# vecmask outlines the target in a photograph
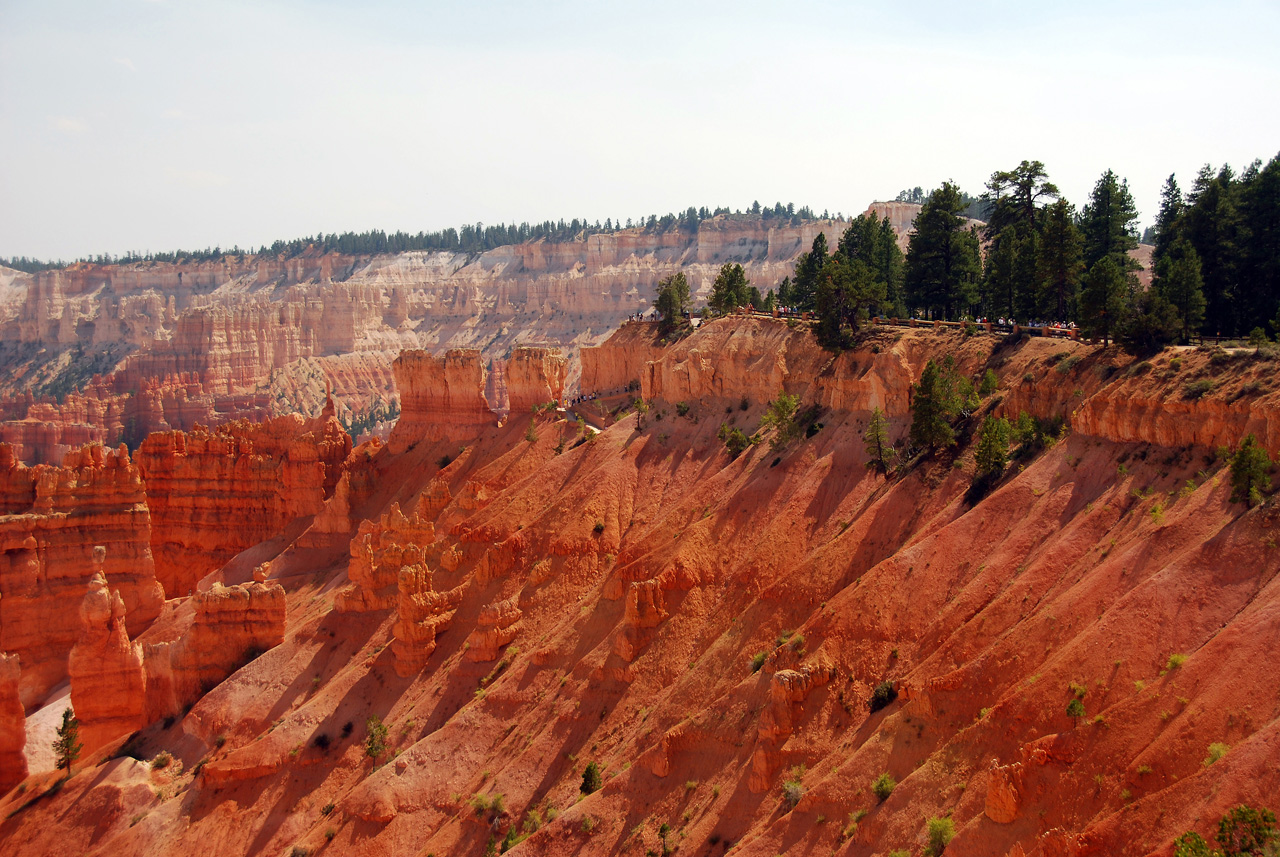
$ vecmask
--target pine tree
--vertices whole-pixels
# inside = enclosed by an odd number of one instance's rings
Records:
[[[1153,255],[1153,260],[1158,264],[1178,237],[1178,222],[1182,215],[1185,205],[1182,193],[1178,185],[1174,174],[1170,174],[1161,192],[1160,208],[1155,221],[1155,241]]]
[[[1129,288],[1128,280],[1113,255],[1105,255],[1090,268],[1080,298],[1080,317],[1082,331],[1092,338],[1102,338],[1105,346],[1123,321],[1128,304]]]
[[[882,409],[877,406],[873,409],[867,429],[863,436],[864,448],[868,457],[868,467],[874,467],[882,473],[887,472],[888,467],[894,456],[895,452],[890,442],[887,420]]]
[[[1200,260],[1206,308],[1203,328],[1207,334],[1231,335],[1240,331],[1241,310],[1241,291],[1237,276],[1239,219],[1237,208],[1238,187],[1230,168],[1225,166],[1215,175],[1207,164],[1199,173],[1188,199],[1187,207],[1180,221],[1180,232],[1193,246]]]
[[[790,295],[792,304],[799,310],[812,310],[814,306],[818,276],[826,263],[828,255],[828,246],[825,234],[820,232],[814,239],[810,252],[802,255],[797,263],[792,282]]]
[[[1184,238],[1179,237],[1167,248],[1165,253],[1156,264],[1155,277],[1152,288],[1174,307],[1177,314],[1181,340],[1185,342],[1198,331],[1204,319],[1206,302],[1204,297],[1200,261],[1192,245]]]
[[[1230,468],[1233,491],[1231,498],[1233,502],[1244,502],[1251,507],[1260,504],[1263,498],[1263,492],[1269,489],[1271,481],[1270,474],[1272,462],[1266,450],[1258,445],[1254,434],[1248,434],[1231,460]]]
[[[83,748],[83,744],[78,740],[79,728],[79,723],[72,710],[69,706],[64,710],[61,723],[56,732],[57,737],[53,744],[53,751],[57,760],[57,767],[66,771],[66,778],[70,777],[73,764],[78,759]]]
[[[741,264],[725,263],[721,268],[712,286],[712,293],[708,301],[708,306],[717,313],[728,314],[738,307],[745,306],[751,302],[748,288],[749,284]]]
[[[1043,290],[1041,302],[1044,310],[1058,320],[1075,319],[1077,292],[1082,271],[1082,237],[1076,225],[1072,206],[1063,199],[1045,208],[1043,228],[1038,258],[1040,268],[1039,279]]]
[[[1152,354],[1174,341],[1178,336],[1180,325],[1177,309],[1157,290],[1153,288],[1146,290],[1136,289],[1132,291],[1132,302],[1117,329],[1117,340],[1129,352],[1135,354]]]
[[[833,256],[819,275],[814,307],[819,320],[814,332],[820,344],[831,350],[840,350],[851,346],[855,335],[868,316],[870,308],[883,301],[885,290],[884,284],[876,279],[870,269],[859,259],[847,259],[841,256]]]
[[[1007,419],[988,416],[983,421],[979,430],[979,436],[975,457],[978,474],[983,477],[997,477],[1003,472],[1008,460],[1008,452],[1011,434],[1011,426]]]
[[[660,281],[655,307],[661,317],[659,331],[665,336],[684,324],[684,314],[689,307],[690,295],[689,287],[683,272],[678,272]]]
[[[1125,181],[1121,181],[1109,168],[1095,185],[1088,204],[1082,209],[1080,227],[1083,237],[1083,253],[1085,266],[1090,269],[1106,256],[1115,257],[1117,265],[1122,271],[1132,269],[1126,262],[1128,252],[1138,244],[1132,226],[1137,217],[1136,205]]]
[[[912,418],[909,434],[911,442],[914,446],[934,451],[942,447],[954,444],[955,439],[950,420],[955,412],[952,392],[944,370],[933,361],[929,359],[918,384],[913,386],[911,406]]]
[[[1246,311],[1251,319],[1272,318],[1280,306],[1280,154],[1262,167],[1249,170],[1242,179],[1240,197],[1241,234],[1240,245],[1241,258],[1239,263],[1240,283],[1247,284]]]
[[[960,214],[965,208],[956,185],[947,182],[929,197],[916,219],[907,254],[904,282],[907,302],[912,309],[921,308],[940,318],[955,318],[974,304],[977,284],[981,270],[979,244],[976,233],[965,228]]]

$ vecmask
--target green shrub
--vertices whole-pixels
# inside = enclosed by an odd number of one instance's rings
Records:
[[[1082,701],[1077,697],[1073,697],[1066,707],[1066,713],[1074,722],[1078,722],[1079,719],[1085,716],[1086,711]]]
[[[1222,759],[1227,754],[1230,749],[1229,745],[1221,742],[1214,742],[1209,745],[1207,757],[1203,760],[1202,765],[1207,767]]]
[[[731,459],[736,459],[751,443],[750,439],[741,429],[722,424],[716,435],[724,444]]]
[[[897,693],[892,681],[886,680],[879,683],[874,689],[871,697],[868,702],[869,709],[873,713],[886,707],[896,699]]]
[[[874,780],[871,788],[873,793],[881,803],[886,800],[891,796],[897,784],[895,780],[889,773],[885,772]]]
[[[683,417],[688,415],[691,406],[684,402],[680,402],[675,405],[678,416]]]
[[[1264,492],[1270,488],[1270,473],[1272,462],[1265,449],[1259,446],[1253,433],[1245,437],[1236,453],[1232,457],[1230,465],[1233,502],[1244,502],[1251,507],[1262,502]]]
[[[984,374],[980,381],[978,390],[980,395],[985,397],[993,393],[998,389],[999,379],[997,375],[992,369],[988,368]]]
[[[367,733],[365,743],[365,751],[367,756],[375,759],[381,756],[387,750],[387,739],[389,730],[378,715],[372,715],[366,722]]]
[[[937,855],[941,854],[954,837],[955,833],[953,821],[948,817],[934,817],[929,819],[927,823],[928,835],[928,845],[927,849],[930,854]]]
[[[762,667],[766,660],[767,656],[766,652],[761,651],[752,656],[750,663],[751,665],[751,671],[753,674],[758,672]]]
[[[166,768],[172,763],[172,755],[167,751],[161,751],[151,760],[151,768],[157,770]]]
[[[1210,379],[1200,379],[1193,381],[1189,381],[1184,385],[1183,392],[1184,398],[1194,400],[1202,397],[1211,391],[1214,387],[1214,382]]]
[[[593,761],[587,764],[584,770],[582,782],[580,788],[580,792],[585,795],[589,795],[599,790],[602,785],[602,773],[600,767],[597,762]]]

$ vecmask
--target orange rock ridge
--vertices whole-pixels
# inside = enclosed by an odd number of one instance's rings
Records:
[[[0,652],[0,794],[7,792],[27,777],[28,767],[24,751],[26,736],[25,715],[19,692],[20,674],[19,656]]]
[[[62,466],[40,465],[28,468],[15,461],[10,448],[0,445],[0,496],[5,504],[0,515],[0,649],[22,656],[21,698],[25,706],[34,704],[67,675],[67,657],[81,632],[78,609],[91,579],[99,570],[105,574],[107,585],[121,596],[129,631],[136,636],[159,616],[164,595],[155,573],[151,550],[151,518],[141,474],[123,447],[111,451],[95,444],[68,454]],[[106,563],[99,567],[93,558],[96,545],[106,547]]]
[[[480,852],[510,831],[530,833],[514,850],[530,856],[660,850],[660,819],[690,852],[797,855],[831,851],[858,857],[926,846],[926,818],[951,817],[957,855],[1164,854],[1185,828],[1207,829],[1230,805],[1265,804],[1280,791],[1280,730],[1257,702],[1280,693],[1280,671],[1269,666],[1276,629],[1280,559],[1267,546],[1276,510],[1231,504],[1222,463],[1206,462],[1210,447],[1235,444],[1276,397],[1247,360],[1225,366],[1200,406],[1132,418],[1128,403],[1176,395],[1201,358],[1142,371],[1115,350],[1037,339],[1011,341],[932,330],[872,330],[864,347],[838,356],[820,351],[807,331],[764,319],[719,320],[645,361],[637,378],[653,407],[642,428],[632,416],[579,443],[565,424],[544,416],[532,441],[519,423],[467,422],[484,396],[479,357],[452,383],[440,359],[417,356],[400,365],[418,415],[397,443],[368,446],[347,469],[346,518],[364,517],[347,558],[330,561],[320,549],[277,550],[290,590],[278,589],[279,650],[228,677],[171,732],[151,726],[146,751],[172,747],[188,767],[208,757],[202,773],[173,781],[181,800],[155,800],[117,819],[85,824],[69,808],[104,797],[97,770],[79,772],[58,795],[8,818],[0,832],[18,853],[175,853],[204,845],[232,854],[327,848],[352,854]],[[899,451],[905,444],[911,387],[928,360],[946,356],[971,378],[991,367],[1002,383],[961,428],[959,446],[912,461],[888,477],[869,469],[861,438],[871,408],[884,408]],[[986,414],[1022,411],[1068,419],[1074,430],[1015,463],[986,497],[973,497],[972,427]],[[779,389],[817,408],[813,431],[773,450],[767,435],[732,460],[715,434],[722,421],[752,432]],[[630,324],[595,355],[597,376],[627,383],[628,359],[608,352],[638,333]],[[370,761],[359,725],[375,714],[389,726],[387,754]],[[148,695],[165,680],[158,642],[146,649]],[[234,651],[231,616],[199,650]],[[866,703],[884,680],[899,688],[898,700],[873,713]],[[579,796],[585,762],[604,767],[604,788]],[[883,802],[871,795],[870,782],[887,771],[899,784]],[[468,798],[500,793],[506,808],[476,813]],[[179,712],[200,687],[148,712]],[[1081,695],[1089,716],[1074,723],[1064,706]],[[1220,761],[1204,764],[1209,743],[1231,745]],[[220,680],[212,671],[183,680],[187,688]],[[456,413],[468,436],[451,436],[446,423]],[[1164,447],[1148,438],[1194,442]]]
[[[152,523],[151,538],[157,575],[170,598],[189,594],[196,582],[244,549],[279,534],[290,522],[319,513],[339,482],[343,462],[351,450],[351,440],[331,412],[311,421],[294,414],[257,424],[237,422],[213,429],[151,434],[139,449],[136,458],[145,479]]]

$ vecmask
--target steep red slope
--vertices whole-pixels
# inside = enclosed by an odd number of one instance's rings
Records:
[[[807,331],[764,320],[723,320],[670,348],[638,378],[651,406],[642,426],[633,414],[588,441],[552,415],[455,434],[425,432],[348,458],[348,516],[374,522],[353,533],[379,574],[344,576],[348,561],[300,539],[271,562],[290,591],[285,640],[214,688],[170,731],[155,723],[141,737],[144,752],[172,751],[187,768],[141,792],[151,774],[125,759],[77,775],[54,797],[8,796],[0,835],[18,853],[168,854],[199,847],[240,854],[329,849],[353,854],[482,853],[513,830],[531,832],[510,854],[640,854],[672,844],[689,853],[868,855],[923,850],[927,818],[949,815],[957,832],[948,854],[1169,854],[1171,838],[1192,826],[1203,831],[1233,803],[1268,804],[1280,790],[1276,700],[1280,677],[1266,656],[1280,636],[1274,503],[1251,510],[1232,502],[1218,445],[1232,445],[1276,397],[1254,361],[1217,365],[1218,385],[1198,408],[1170,408],[1167,427],[1141,437],[1109,435],[1112,425],[1152,426],[1114,414],[1146,398],[1171,398],[1212,359],[1196,353],[1133,372],[1115,351],[1035,339],[1008,342],[934,331],[878,331],[859,350],[835,357],[817,349]],[[993,367],[1003,382],[960,429],[961,445],[882,477],[867,468],[861,436],[872,406],[887,411],[895,441],[905,434],[910,387],[928,359],[950,355],[968,376]],[[1015,462],[988,497],[971,502],[971,430],[985,412],[1022,410],[1069,417],[1075,430]],[[723,421],[751,429],[779,387],[816,406],[813,431],[775,450],[764,440],[732,460],[715,434]],[[483,379],[463,374],[434,391],[430,402],[468,402]],[[578,801],[584,764],[603,767],[603,789]],[[866,705],[874,687],[889,680],[899,698],[873,714]],[[346,613],[333,606],[367,587],[379,596]],[[882,803],[870,786],[884,772],[899,784]],[[1079,696],[1086,716],[1073,721],[1066,703]],[[1162,437],[1194,440],[1198,446],[1161,446]],[[111,807],[89,820],[86,805]]]

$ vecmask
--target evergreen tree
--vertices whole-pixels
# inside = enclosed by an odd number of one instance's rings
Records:
[[[79,728],[79,723],[72,710],[70,707],[64,709],[61,725],[57,728],[56,737],[52,748],[57,760],[57,768],[66,771],[66,778],[70,777],[73,764],[78,759],[83,748],[83,744],[78,740]]]
[[[1161,192],[1161,202],[1154,226],[1155,238],[1153,260],[1158,264],[1178,237],[1178,222],[1184,210],[1184,199],[1174,174],[1170,174]]]
[[[983,421],[979,430],[979,437],[975,455],[976,465],[979,476],[989,478],[996,478],[1003,472],[1008,460],[1008,452],[1011,434],[1011,427],[1008,419],[987,416]]]
[[[1123,321],[1130,291],[1128,279],[1113,255],[1104,255],[1089,269],[1080,298],[1080,324],[1085,334],[1092,338],[1102,338],[1105,346]]]
[[[1095,185],[1088,204],[1082,209],[1080,226],[1083,237],[1083,255],[1086,268],[1090,269],[1106,256],[1115,257],[1117,266],[1123,271],[1132,269],[1127,260],[1128,251],[1136,247],[1137,241],[1132,224],[1137,219],[1137,210],[1126,181],[1121,181],[1109,168]]]
[[[748,289],[748,281],[741,265],[736,263],[725,263],[721,268],[712,286],[712,292],[707,305],[718,314],[726,314],[741,306],[746,306],[750,300]]]
[[[1263,498],[1263,492],[1269,490],[1271,481],[1270,474],[1272,463],[1266,450],[1258,444],[1254,435],[1249,433],[1244,439],[1231,461],[1230,467],[1233,492],[1231,498],[1233,502],[1244,502],[1251,507],[1260,504]]]
[[[882,409],[877,406],[873,410],[867,429],[863,436],[864,446],[868,459],[868,467],[874,467],[882,473],[887,472],[888,467],[894,456],[895,452],[890,442],[887,420]]]
[[[906,300],[910,308],[924,309],[934,317],[953,319],[973,305],[980,271],[980,257],[978,237],[974,231],[966,229],[960,214],[964,209],[958,189],[948,181],[928,198],[916,219],[906,258],[905,283]]]
[[[1146,290],[1136,289],[1132,291],[1132,303],[1117,329],[1117,339],[1126,350],[1134,354],[1152,354],[1174,341],[1178,336],[1180,324],[1176,308],[1155,288]]]
[[[1205,303],[1200,262],[1194,248],[1186,238],[1178,237],[1166,250],[1155,266],[1155,277],[1152,287],[1162,298],[1170,303],[1176,312],[1180,339],[1185,342],[1198,331],[1204,319]]]
[[[659,331],[666,336],[684,324],[684,315],[689,306],[690,292],[686,278],[682,272],[678,272],[660,281],[655,307],[660,315]]]
[[[1040,266],[1039,279],[1043,290],[1041,302],[1045,312],[1060,322],[1076,318],[1076,296],[1082,269],[1082,237],[1076,225],[1072,206],[1063,199],[1044,209],[1044,222],[1037,260]]]
[[[955,413],[954,394],[946,376],[948,372],[929,359],[918,384],[913,386],[911,403],[912,421],[909,432],[910,441],[914,446],[932,451],[954,444],[955,436],[950,421]]]
[[[1251,319],[1272,318],[1280,306],[1280,154],[1263,167],[1249,170],[1241,181],[1240,204],[1242,231],[1240,242],[1240,282],[1248,286],[1245,303],[1245,311]]]
[[[820,344],[831,350],[840,350],[852,346],[854,336],[868,316],[870,308],[884,301],[885,285],[876,279],[870,268],[857,258],[849,259],[838,255],[830,258],[819,275],[814,307],[819,320],[814,332]]]
[[[1200,260],[1206,308],[1203,329],[1212,335],[1231,335],[1240,331],[1240,291],[1237,275],[1237,237],[1239,226],[1237,207],[1237,188],[1230,167],[1224,166],[1216,176],[1207,164],[1199,173],[1188,199],[1186,211],[1180,221],[1181,234],[1193,245]]]
[[[810,252],[801,255],[797,263],[791,287],[791,302],[799,310],[810,310],[814,309],[818,276],[827,262],[828,246],[825,234],[820,232],[814,239]]]

